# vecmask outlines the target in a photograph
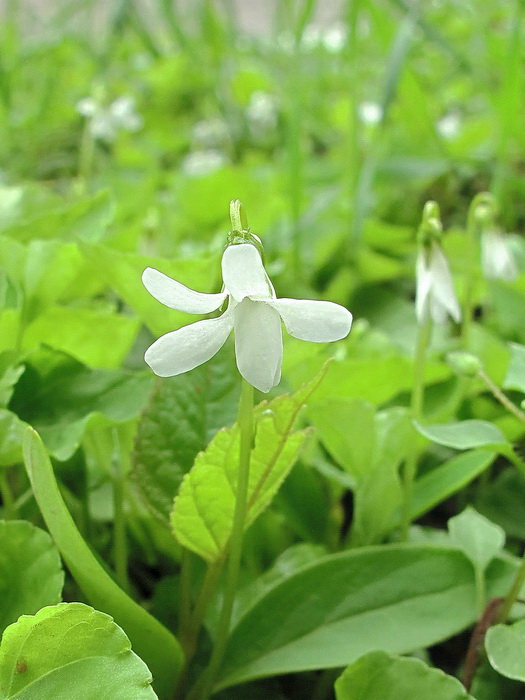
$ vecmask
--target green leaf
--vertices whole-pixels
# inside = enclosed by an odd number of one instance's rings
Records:
[[[174,532],[181,544],[212,563],[225,555],[232,529],[238,471],[239,447],[239,429],[236,423],[232,428],[224,429],[217,433],[204,452],[198,455],[192,468],[184,477],[179,493],[175,500],[171,521]],[[305,437],[305,431],[292,431],[298,412],[325,375],[322,371],[316,378],[293,395],[280,396],[268,403],[264,402],[256,408],[256,436],[251,454],[246,527],[268,506],[297,458]]]
[[[508,678],[525,682],[525,620],[520,620],[512,625],[498,624],[488,629],[485,639],[485,649],[492,667],[502,675]]]
[[[375,443],[375,409],[373,405],[360,399],[344,398],[334,398],[315,401],[308,409],[308,413],[318,432],[321,440],[337,463],[358,480],[370,470]]]
[[[81,603],[63,603],[58,605],[44,608],[33,616],[24,616],[5,631],[0,649],[0,700],[34,700],[38,698],[52,698],[56,700],[99,700],[102,696],[114,700],[151,700],[157,697],[151,687],[151,674],[142,660],[132,652],[130,642],[124,633],[113,621],[111,617]]]
[[[347,665],[366,652],[381,649],[393,653],[404,653],[434,644],[455,634],[467,627],[477,618],[473,567],[461,550],[436,545],[385,545],[350,551],[330,556],[303,568],[273,588],[242,617],[232,631],[217,689],[252,679],[271,675]],[[500,595],[513,579],[517,564],[496,560],[488,567],[487,578],[489,595]]]
[[[381,651],[373,651],[360,658],[345,670],[335,683],[336,700],[421,700],[425,698],[435,698],[439,700],[464,700],[473,699],[458,680],[438,669],[430,667],[420,659],[396,657]]]
[[[485,447],[489,448],[508,447],[509,443],[501,431],[492,423],[481,420],[466,420],[459,422],[447,424],[423,425],[415,422],[416,428],[423,436],[436,443],[459,450]]]
[[[492,559],[500,553],[505,543],[505,534],[503,530],[469,506],[462,513],[448,520],[448,528],[452,542],[457,546],[462,549],[475,565],[484,570]]]
[[[449,497],[463,488],[493,463],[497,453],[481,450],[475,450],[460,454],[440,465],[417,480],[414,487],[411,517],[416,519]]]
[[[111,288],[134,310],[155,335],[160,335],[197,320],[195,316],[168,308],[151,296],[143,286],[141,279],[144,269],[149,266],[158,270],[189,287],[201,292],[218,291],[220,286],[219,279],[220,266],[217,257],[204,259],[200,257],[175,260],[142,256],[130,253],[125,253],[97,244],[80,243],[80,247],[91,267],[94,274],[98,276]]]
[[[22,438],[27,424],[20,420],[16,414],[8,410],[0,409],[0,466],[9,466],[18,463],[22,461]]]
[[[525,346],[515,343],[510,343],[511,357],[508,369],[503,385],[504,388],[517,390],[525,393]]]
[[[136,434],[133,467],[136,485],[150,509],[158,516],[167,521],[173,508],[173,502],[184,475],[190,470],[198,453],[203,451],[220,428],[234,422],[237,408],[238,382],[234,369],[232,353],[225,349],[209,362],[185,374],[171,378],[157,380],[147,405],[141,416]]]
[[[16,385],[9,408],[40,432],[45,443],[52,455],[61,460],[69,459],[78,446],[90,418],[96,414],[101,414],[110,421],[117,423],[125,422],[138,416],[147,399],[152,381],[149,373],[135,373],[123,370],[90,369],[64,352],[44,347],[29,354],[25,362],[25,371]]]
[[[140,322],[137,318],[103,309],[61,306],[54,305],[44,311],[26,329],[23,336],[22,349],[26,351],[34,348],[40,344],[46,344],[74,356],[79,361],[91,366],[111,369],[120,367],[131,347],[139,330]]]
[[[493,522],[498,524],[506,531],[507,535],[520,539],[525,539],[525,523],[523,517],[523,505],[525,501],[525,476],[513,467],[507,467],[490,482],[490,488],[485,489],[476,501],[476,506],[479,511]]]
[[[122,590],[108,574],[95,557],[83,539],[65,505],[57,484],[49,458],[37,433],[29,427],[24,438],[24,455],[26,467],[36,500],[52,537],[72,575],[90,603],[99,609],[112,615],[132,641],[133,647],[150,668],[154,677],[154,687],[161,700],[171,700],[174,685],[182,663],[182,651],[175,637],[159,622]]]
[[[23,614],[34,614],[43,606],[54,604],[60,602],[64,578],[59,553],[46,532],[35,527],[27,521],[0,521],[0,550],[2,554],[0,560],[0,632]]]

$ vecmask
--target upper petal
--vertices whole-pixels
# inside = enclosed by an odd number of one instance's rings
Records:
[[[428,321],[431,287],[432,281],[430,272],[428,268],[426,257],[426,251],[422,248],[418,254],[416,261],[416,298],[415,302],[416,310],[416,314],[419,324]]]
[[[152,296],[165,305],[171,308],[188,313],[203,314],[216,310],[222,303],[227,296],[227,292],[212,294],[201,293],[190,289],[159,271],[153,268],[147,267],[142,276],[143,284]]]
[[[273,287],[265,270],[258,250],[252,244],[238,244],[228,246],[224,252],[222,259],[222,271],[225,287],[235,300],[242,301],[245,297],[252,296],[264,298],[270,298],[274,296]]]
[[[160,338],[149,347],[145,354],[145,361],[158,376],[165,377],[174,376],[190,370],[207,361],[216,354],[225,342],[233,326],[233,314],[227,312],[218,318],[202,320],[166,334]]]
[[[282,337],[281,322],[278,312],[266,303],[262,301],[253,301],[249,299],[245,299],[234,308],[234,324],[236,359],[239,371],[244,378],[257,389],[266,393],[280,381],[282,358]]]
[[[314,342],[330,342],[342,339],[348,335],[352,324],[352,315],[345,307],[329,301],[301,300],[283,298],[271,300],[266,303],[278,311],[289,334],[299,339]]]

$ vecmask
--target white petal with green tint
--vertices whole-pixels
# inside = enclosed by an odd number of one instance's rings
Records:
[[[267,392],[280,381],[282,358],[282,339],[281,320],[277,311],[264,302],[245,299],[234,308],[235,326],[235,346],[237,365],[240,373],[249,383],[262,392]]]
[[[164,305],[177,310],[189,313],[202,314],[210,313],[218,308],[226,298],[227,292],[212,294],[201,293],[188,288],[159,271],[153,268],[148,267],[143,271],[142,280],[144,285],[150,294]]]
[[[328,301],[300,300],[283,298],[269,301],[266,303],[278,311],[289,334],[299,339],[314,342],[332,342],[342,339],[349,333],[352,322],[352,314],[345,308],[337,304]]]
[[[145,353],[145,360],[157,376],[165,377],[174,376],[190,370],[211,359],[224,344],[233,326],[233,315],[227,312],[218,318],[202,320],[166,334],[157,340]]]
[[[225,287],[234,299],[239,302],[246,297],[258,297],[264,299],[274,297],[274,291],[264,268],[261,257],[257,249],[251,244],[230,245],[224,252],[222,260],[222,271]]]

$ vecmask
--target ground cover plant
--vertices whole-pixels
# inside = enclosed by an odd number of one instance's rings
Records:
[[[525,245],[523,4],[520,0],[414,3],[403,0],[345,0],[332,4],[291,0],[255,8],[251,2],[64,2],[47,6],[7,1],[0,11],[0,700],[267,699],[271,700],[506,699],[522,698],[525,679]]]

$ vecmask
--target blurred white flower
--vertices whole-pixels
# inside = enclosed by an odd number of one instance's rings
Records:
[[[277,126],[278,115],[276,98],[272,95],[264,91],[257,90],[250,95],[250,99],[246,109],[246,114],[248,121],[248,125],[251,135],[257,140],[263,140],[274,131]]]
[[[452,139],[459,134],[461,123],[461,119],[458,113],[454,112],[451,112],[438,119],[436,123],[436,128],[439,134],[445,139]]]
[[[335,54],[340,52],[345,46],[347,38],[347,30],[343,23],[338,22],[328,28],[322,33],[321,40],[324,47],[329,53]]]
[[[371,125],[375,125],[379,123],[383,116],[383,111],[381,107],[378,103],[370,101],[366,101],[358,104],[358,116],[363,123]]]
[[[231,140],[228,126],[225,121],[219,118],[212,118],[198,121],[194,124],[191,135],[194,146],[198,149],[203,150],[221,148],[229,148],[231,144]]]
[[[509,245],[509,238],[499,230],[495,229],[484,230],[481,236],[481,260],[483,273],[487,279],[502,279],[508,282],[515,280],[518,276],[518,270],[516,262]]]
[[[448,315],[459,324],[461,317],[461,313],[458,301],[454,291],[449,265],[439,243],[432,241],[429,246],[422,246],[419,251],[416,262],[416,314],[419,323],[424,323],[430,318],[436,323],[444,323]]]
[[[221,151],[214,149],[207,149],[192,152],[185,156],[181,166],[184,173],[191,177],[201,177],[213,173],[226,165],[229,161],[226,155]]]
[[[119,130],[124,130],[132,132],[139,130],[143,124],[142,116],[137,112],[134,98],[130,96],[121,96],[115,100],[108,106],[103,106],[96,100],[90,97],[84,98],[77,102],[76,108],[78,112],[89,120],[89,128],[93,137],[108,142],[113,142],[116,138]]]
[[[244,379],[262,392],[267,392],[280,382],[283,350],[281,320],[290,334],[297,338],[314,342],[331,342],[344,338],[351,330],[352,316],[346,308],[328,301],[277,299],[257,248],[248,243],[227,246],[222,258],[222,268],[224,291],[217,294],[203,294],[190,289],[152,268],[146,268],[142,277],[146,289],[159,301],[169,307],[189,313],[204,314],[217,310],[227,299],[228,307],[220,317],[202,320],[166,334],[151,345],[145,353],[145,360],[157,376],[167,377],[184,373],[211,359],[225,343],[233,329],[235,336],[235,350],[237,366]]]

